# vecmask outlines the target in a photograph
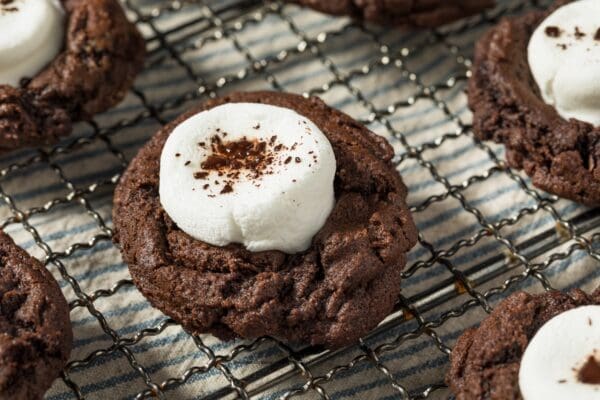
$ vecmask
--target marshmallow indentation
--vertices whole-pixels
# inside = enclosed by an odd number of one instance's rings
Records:
[[[63,46],[65,26],[65,15],[59,0],[13,0],[9,2],[3,2],[0,8],[0,84],[5,84],[13,86],[18,86],[21,79],[34,77],[38,73],[56,57]]]
[[[557,9],[540,24],[531,37],[528,47],[528,61],[534,78],[546,103],[554,106],[559,114],[566,119],[574,118],[600,127],[600,24],[598,18],[600,14],[600,0],[580,0],[565,5]]]
[[[582,379],[581,371],[590,361],[590,356],[600,363],[600,306],[596,305],[579,307],[562,313],[554,317],[540,328],[528,345],[522,358],[519,373],[519,388],[525,400],[559,400],[568,399],[589,400],[598,399],[600,388],[598,384],[591,384]]]
[[[230,103],[196,114],[176,127],[167,140],[161,154],[159,194],[162,207],[179,228],[194,238],[216,246],[223,246],[233,243],[243,244],[250,251],[278,250],[288,253],[302,252],[309,247],[313,237],[322,228],[335,203],[333,183],[336,169],[335,155],[328,139],[314,123],[290,109],[268,105],[251,103]]]

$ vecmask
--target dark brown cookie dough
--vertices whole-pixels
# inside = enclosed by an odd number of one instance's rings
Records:
[[[57,141],[59,137],[70,133],[74,122],[90,119],[93,115],[106,110],[122,100],[137,74],[142,69],[145,52],[145,42],[133,24],[129,22],[117,0],[61,0],[67,15],[67,24],[64,50],[43,70],[36,76],[23,80],[19,88],[0,84],[0,153],[23,147],[51,144]]]
[[[591,205],[600,205],[600,129],[589,124],[575,119],[566,120],[559,115],[554,107],[546,104],[542,98],[529,68],[527,50],[530,37],[536,28],[555,8],[569,1],[558,1],[549,11],[535,11],[519,17],[505,19],[481,38],[476,47],[473,74],[468,87],[469,105],[474,113],[473,126],[476,136],[483,140],[492,140],[505,145],[507,161],[512,167],[522,169],[532,178],[534,184],[542,189],[560,196]]]
[[[209,332],[223,338],[239,337],[250,338],[269,335],[291,341],[338,347],[352,343],[375,326],[392,310],[400,292],[401,271],[406,261],[405,253],[416,243],[416,229],[405,202],[407,190],[392,163],[393,150],[387,142],[344,114],[329,107],[319,99],[272,92],[236,93],[207,102],[193,109],[159,131],[134,159],[117,187],[114,200],[114,218],[117,241],[136,285],[152,304],[179,322],[188,330],[195,333]],[[330,140],[337,160],[335,184],[336,204],[324,227],[317,233],[310,248],[306,252],[290,255],[275,251],[251,253],[239,245],[215,247],[194,239],[177,228],[162,208],[159,199],[159,160],[165,141],[176,126],[194,114],[228,102],[255,102],[290,108],[313,121]]]
[[[49,272],[38,261],[14,244],[11,238],[0,230],[0,399],[23,400],[41,399],[45,392],[59,375],[68,359],[72,344],[72,333],[68,305],[57,283]]]
[[[482,11],[494,5],[494,0],[332,0],[328,1],[318,0],[288,0],[291,2],[310,7],[323,12],[335,15],[346,15],[370,22],[392,26],[415,28],[432,28]]]
[[[478,328],[473,328],[464,332],[457,342],[451,354],[451,367],[445,379],[458,400],[522,400],[519,388],[518,375],[521,358],[529,342],[540,328],[548,321],[558,314],[580,306],[589,305],[600,305],[600,288],[590,296],[579,290],[573,290],[567,294],[555,291],[537,295],[531,295],[524,292],[515,293],[502,302],[481,324]]]

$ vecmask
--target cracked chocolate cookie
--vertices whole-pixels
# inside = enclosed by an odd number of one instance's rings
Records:
[[[383,25],[416,28],[433,28],[477,13],[494,5],[494,0],[416,0],[334,0],[330,1],[312,0],[289,0],[289,1],[315,9],[319,11],[335,15],[346,15],[358,19]]]
[[[236,337],[251,338],[269,335],[291,342],[338,347],[352,343],[367,333],[392,311],[400,292],[401,271],[406,261],[406,252],[416,243],[417,233],[406,203],[407,190],[392,162],[393,150],[387,142],[344,114],[329,107],[319,99],[272,92],[234,93],[203,103],[160,130],[132,161],[116,189],[114,200],[115,239],[130,270],[134,283],[153,305],[183,325],[186,330],[195,333],[211,333],[225,339]],[[200,117],[201,113],[237,103],[275,106],[271,112],[298,115],[298,125],[308,141],[318,127],[328,139],[335,155],[335,168],[331,181],[333,197],[330,214],[325,214],[324,224],[309,241],[307,250],[290,253],[275,250],[251,251],[240,244],[212,245],[192,237],[175,224],[162,206],[159,184],[159,169],[162,176],[161,156],[169,138],[186,121]],[[263,154],[283,148],[275,131],[269,143],[248,144],[249,138],[229,144],[213,139],[212,156],[200,163],[207,171],[194,173],[199,185],[193,188],[181,187],[182,199],[184,190],[208,191],[210,197],[234,196],[239,187],[249,183],[261,186],[261,175],[269,176],[271,168],[299,168],[307,163],[324,162],[323,158],[309,157],[302,159],[289,157],[279,164],[264,159]],[[256,163],[271,162],[268,167],[256,167],[246,183],[226,181],[239,179],[240,173],[216,175],[222,182],[204,181],[214,164],[234,166],[238,161],[234,154],[241,151],[253,158],[258,148],[261,152]],[[169,156],[185,165],[192,164],[183,149]],[[260,124],[249,123],[247,132],[269,128]],[[211,128],[226,138],[232,137],[217,125]],[[272,121],[275,114],[263,115],[265,121]],[[196,145],[204,149],[208,143],[201,142]],[[316,200],[329,201],[323,196],[316,196]],[[232,118],[237,121],[244,119],[239,115]],[[276,213],[277,203],[269,209]],[[276,160],[277,154],[266,156]],[[295,185],[290,177],[289,188]]]
[[[557,324],[543,326],[549,322],[556,321],[556,317],[563,317],[572,310],[591,305],[600,306],[600,288],[589,295],[580,290],[575,290],[565,293],[554,291],[533,295],[523,292],[515,293],[499,304],[489,316],[476,328],[472,328],[464,332],[458,340],[451,354],[451,365],[446,377],[446,381],[458,400],[482,400],[487,399],[510,400],[519,400],[523,398],[520,385],[531,383],[529,376],[532,371],[520,371],[525,353],[533,350],[527,347],[536,339],[543,345],[547,339],[536,337],[543,327],[551,330],[547,336],[554,337],[559,341],[565,342],[565,334],[576,328],[573,324],[563,323],[563,329],[557,329]],[[546,363],[542,384],[549,385],[558,385],[577,384],[576,379],[582,379],[573,372],[567,360],[563,363]],[[536,350],[528,356],[535,358],[541,353],[551,357],[566,357],[567,352],[561,351],[556,345],[544,350],[544,346],[538,346],[542,351]],[[571,333],[575,340],[585,330],[592,332],[599,329],[592,324],[592,319],[585,317],[581,328]],[[559,374],[555,381],[552,373],[555,365],[563,365],[567,371],[564,376]],[[580,354],[583,362],[595,349],[590,348],[588,353]],[[540,390],[527,385],[526,389]],[[528,398],[549,398],[534,396]],[[561,398],[579,398],[570,396]]]
[[[0,60],[0,152],[7,152],[23,147],[53,144],[60,137],[70,133],[74,122],[85,120],[113,106],[124,98],[136,75],[142,69],[145,52],[145,42],[135,26],[129,22],[117,0],[63,0],[59,2],[52,0],[8,0],[3,3],[0,15],[4,29],[11,30],[16,47],[10,42],[0,40],[0,50],[4,60]],[[53,53],[51,47],[56,47]]]
[[[511,167],[522,169],[531,177],[534,185],[556,195],[589,205],[600,205],[600,128],[576,118],[566,118],[560,115],[555,106],[545,102],[532,73],[528,58],[528,46],[533,33],[541,23],[561,6],[572,2],[560,1],[547,11],[533,11],[521,16],[506,18],[484,35],[476,45],[474,63],[468,89],[469,105],[474,114],[473,127],[475,135],[481,140],[491,140],[505,145],[507,161]],[[600,46],[600,35],[595,35],[594,31],[583,32],[576,26],[548,26],[543,33],[551,43],[555,42],[557,51],[567,51],[573,43],[589,43],[589,47]],[[570,68],[572,74],[580,74],[583,66]],[[566,61],[571,57],[565,55],[557,58]],[[571,83],[568,88],[572,89],[579,86]],[[596,113],[600,113],[600,108],[596,108]],[[580,99],[587,96],[575,96]]]
[[[14,244],[11,238],[0,231],[0,261],[2,273],[0,275],[0,399],[23,400],[41,399],[46,391],[58,376],[68,360],[72,343],[72,333],[68,305],[57,283],[49,272],[38,261]]]

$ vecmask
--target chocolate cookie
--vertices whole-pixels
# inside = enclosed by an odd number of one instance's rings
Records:
[[[49,272],[38,261],[14,244],[11,238],[0,231],[0,260],[2,271],[0,275],[0,399],[23,400],[41,399],[43,395],[60,373],[67,361],[71,350],[72,334],[68,305],[57,283]]]
[[[338,347],[352,343],[375,326],[392,310],[400,292],[401,271],[406,261],[405,253],[416,243],[416,229],[405,202],[407,190],[392,163],[393,150],[387,142],[344,114],[329,107],[319,99],[272,92],[235,93],[207,102],[191,110],[159,131],[132,161],[115,192],[114,205],[115,238],[129,267],[134,283],[152,304],[195,333],[210,332],[222,338],[240,337],[249,338],[270,335],[290,341]],[[313,121],[331,142],[337,161],[335,184],[336,204],[326,223],[313,239],[311,247],[306,252],[290,255],[278,251],[250,252],[240,245],[216,247],[194,239],[179,229],[164,211],[159,200],[159,161],[165,141],[176,126],[194,114],[230,102],[264,103],[291,109]]]
[[[145,42],[133,24],[129,22],[117,0],[60,0],[66,12],[66,35],[64,49],[51,63],[36,76],[22,80],[20,87],[0,85],[0,153],[23,147],[53,144],[60,137],[70,133],[74,122],[89,119],[95,114],[106,110],[122,100],[137,74],[142,69],[145,52]]]
[[[527,50],[529,39],[536,28],[553,10],[569,1],[558,1],[549,11],[534,11],[522,16],[505,19],[483,36],[476,45],[472,77],[468,86],[469,105],[474,114],[473,128],[477,137],[483,140],[492,140],[505,145],[507,161],[512,167],[522,169],[532,178],[534,184],[542,189],[560,196],[590,205],[600,205],[600,129],[589,124],[575,119],[566,120],[559,115],[554,107],[545,103],[540,94],[529,67]]]
[[[313,0],[289,0],[295,3],[313,8],[319,11],[335,15],[347,15],[354,18],[385,25],[415,28],[432,28],[480,12],[494,5],[494,0],[389,0],[385,1],[377,0],[333,0],[329,1]]]
[[[480,400],[487,399],[518,400],[522,398],[519,389],[518,373],[521,359],[527,345],[539,329],[554,316],[579,306],[590,305],[600,305],[600,288],[590,296],[579,290],[574,290],[567,294],[555,291],[532,296],[524,292],[515,293],[502,302],[481,324],[478,328],[473,328],[464,332],[457,342],[451,354],[451,367],[445,379],[458,400]]]

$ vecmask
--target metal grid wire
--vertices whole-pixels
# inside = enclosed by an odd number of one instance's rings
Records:
[[[3,230],[16,225],[30,234],[50,270],[59,274],[64,288],[72,292],[71,310],[85,309],[98,323],[109,344],[70,361],[61,378],[75,398],[84,398],[85,392],[72,374],[113,353],[125,358],[130,369],[144,385],[134,398],[181,398],[176,390],[196,376],[216,373],[224,382],[200,398],[211,399],[235,397],[246,399],[263,395],[276,387],[279,398],[331,398],[327,384],[366,364],[375,369],[392,393],[389,398],[410,399],[441,398],[449,394],[441,378],[412,389],[387,363],[385,356],[416,340],[432,341],[446,361],[451,347],[438,331],[453,320],[460,321],[473,308],[490,312],[492,297],[501,298],[523,282],[537,281],[545,290],[553,287],[546,273],[550,266],[581,252],[600,261],[595,245],[600,237],[600,212],[579,208],[578,214],[566,216],[555,207],[560,200],[535,190],[521,174],[509,169],[495,148],[474,138],[469,125],[448,103],[444,92],[462,87],[469,76],[470,58],[455,41],[466,32],[491,26],[502,16],[541,6],[535,1],[504,2],[495,9],[445,28],[422,33],[424,40],[419,46],[407,47],[386,42],[387,31],[348,20],[333,30],[309,34],[286,12],[291,6],[279,1],[167,1],[149,6],[147,0],[123,0],[123,5],[147,36],[149,52],[148,72],[168,61],[175,64],[187,78],[187,90],[173,98],[155,96],[137,85],[131,92],[143,107],[114,122],[92,121],[85,128],[89,133],[70,139],[51,149],[18,154],[0,172],[0,197],[9,211],[2,223]],[[322,96],[339,88],[345,89],[345,99],[362,107],[368,112],[361,122],[377,127],[396,142],[398,168],[410,162],[424,170],[441,190],[410,208],[415,216],[433,207],[445,207],[450,200],[460,205],[462,215],[468,215],[478,223],[478,230],[457,237],[443,249],[423,234],[419,235],[419,244],[425,251],[424,255],[408,265],[404,272],[404,282],[409,285],[415,275],[439,265],[448,273],[428,287],[400,298],[396,312],[356,346],[334,352],[311,348],[292,348],[272,338],[262,338],[218,353],[199,336],[192,336],[193,343],[207,360],[163,381],[156,381],[132,349],[146,338],[159,336],[177,323],[166,317],[156,324],[123,336],[97,306],[97,302],[134,287],[129,279],[113,280],[109,288],[83,289],[79,280],[66,265],[75,254],[111,243],[112,233],[107,217],[94,206],[97,193],[112,191],[128,161],[125,154],[115,142],[121,132],[149,121],[161,125],[191,102],[223,94],[240,82],[260,80],[274,90],[287,90],[275,71],[300,56],[318,62],[334,78],[315,87],[304,87],[304,94]],[[70,243],[62,250],[53,249],[36,225],[36,218],[68,205],[78,205],[62,217],[68,219],[69,213],[86,214],[93,219],[97,232],[90,240]],[[513,214],[492,220],[467,197],[468,190],[499,176],[507,177],[529,198],[530,203]],[[491,165],[482,172],[471,174],[456,185],[424,154],[459,138],[485,153]],[[390,119],[400,110],[411,111],[422,99],[431,102],[455,128],[416,145]],[[12,177],[31,169],[52,171],[66,190],[62,196],[45,201],[42,205],[23,207],[4,183]],[[237,72],[206,80],[185,57],[189,53],[219,42],[228,42],[247,64]],[[74,182],[61,164],[61,158],[93,146],[101,146],[104,153],[119,160],[116,170],[81,184]],[[267,18],[284,24],[296,43],[262,58],[254,56],[251,46],[240,40],[250,27],[267,23]],[[384,106],[378,105],[357,82],[388,67],[415,89],[409,97],[387,99]],[[342,38],[352,29],[367,37],[374,52],[366,64],[343,68],[329,54],[331,41]],[[455,62],[456,69],[444,80],[431,83],[410,67],[410,59],[418,59],[423,47],[436,46]],[[277,359],[243,376],[236,376],[230,366],[243,355],[252,354],[266,344],[273,345],[279,350]],[[498,249],[467,268],[462,268],[452,259],[456,254],[476,246],[485,240],[495,243]],[[541,213],[550,216],[551,223],[535,234],[510,237],[502,231]],[[199,11],[199,16],[174,26],[160,26],[161,17],[191,10]],[[391,339],[375,340],[384,332],[395,332]]]

